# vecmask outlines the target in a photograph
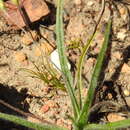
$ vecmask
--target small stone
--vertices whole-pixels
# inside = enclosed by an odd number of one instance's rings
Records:
[[[15,56],[16,61],[21,62],[25,61],[27,58],[26,54],[22,52],[17,52],[16,51]]]
[[[49,105],[46,104],[41,107],[41,111],[44,113],[48,112],[50,108]]]
[[[127,31],[125,29],[121,29],[120,32],[117,33],[117,38],[121,40],[125,40],[125,39],[127,35]]]
[[[50,44],[46,43],[41,43],[40,45],[36,46],[35,50],[34,51],[35,56],[41,56],[42,54],[46,55],[50,54],[53,50],[53,48]]]
[[[94,4],[94,2],[89,0],[87,4],[89,6],[93,6]]]
[[[121,15],[125,15],[126,13],[126,9],[123,7],[119,9],[119,11]]]
[[[129,92],[126,88],[124,91],[124,95],[126,96],[130,96],[130,90]]]
[[[38,37],[38,35],[37,35],[36,31],[31,31],[31,34],[28,32],[24,34],[21,40],[23,44],[28,45],[32,44],[34,42],[34,40],[37,40]],[[32,34],[32,36],[31,35]],[[32,38],[33,37],[33,38]]]
[[[79,5],[83,2],[80,0],[76,0],[73,2],[77,5]]]
[[[125,63],[124,63],[121,70],[122,73],[129,73],[130,71],[130,67]]]
[[[122,120],[126,119],[126,118],[122,116],[117,113],[109,113],[107,116],[107,118],[109,122],[113,122]]]
[[[113,56],[119,60],[120,58],[121,60],[121,53],[118,51],[117,51],[113,53]]]
[[[109,94],[107,95],[109,100],[113,98],[111,97],[113,97],[111,93],[107,93]]]
[[[44,102],[47,102],[49,100],[46,98],[42,98],[43,103]]]
[[[109,68],[109,73],[112,73],[113,72],[113,68]]]
[[[54,101],[50,100],[46,102],[47,105],[51,108],[57,107],[56,106],[56,105]]]

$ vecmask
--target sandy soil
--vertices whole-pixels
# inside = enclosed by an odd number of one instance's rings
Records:
[[[47,41],[43,38],[45,38],[54,46],[56,45],[55,36],[55,20],[56,0],[47,0],[51,12],[49,16],[37,22],[33,25],[34,31],[39,30],[41,36],[39,36],[34,32],[38,38],[37,43],[28,44],[29,34],[25,34],[21,31],[14,30],[8,25],[3,17],[0,17],[0,98],[6,102],[24,111],[32,113],[37,116],[58,125],[64,126],[70,129],[72,128],[70,120],[67,118],[67,114],[71,113],[69,98],[68,99],[67,93],[46,84],[42,81],[38,79],[27,76],[27,73],[23,71],[20,71],[20,68],[24,68],[29,69],[36,70],[32,62],[39,65],[39,60],[41,57],[41,50],[45,51],[47,46]],[[117,6],[118,10],[113,6],[113,24],[111,42],[107,55],[106,61],[104,66],[105,70],[103,71],[104,77],[103,81],[96,93],[96,99],[93,105],[105,101],[113,101],[119,103],[123,106],[130,105],[130,45],[129,16],[126,6],[118,2],[114,2]],[[76,69],[72,66],[76,65],[78,59],[81,53],[79,48],[73,49],[75,48],[70,49],[69,46],[73,43],[79,43],[79,46],[81,49],[90,37],[94,29],[95,22],[99,13],[101,9],[101,5],[98,0],[91,0],[81,3],[83,4],[76,5],[77,0],[66,0],[64,8],[64,17],[65,39],[65,43],[68,48],[67,54],[72,64],[71,72],[74,74]],[[89,82],[91,78],[92,70],[95,64],[97,56],[100,50],[104,37],[104,32],[108,19],[110,15],[110,10],[107,4],[102,19],[99,25],[95,39],[86,56],[83,74],[84,76],[84,80],[83,97],[86,94],[88,87]],[[117,110],[113,109],[114,115],[106,106],[105,109],[106,115],[99,118],[95,122],[102,122],[112,121],[119,118],[124,119],[124,117],[120,116]],[[2,106],[1,107],[1,111],[4,112],[14,114],[18,114]],[[8,128],[3,126],[5,130],[10,129],[16,128],[19,130],[24,128],[19,128],[15,126]],[[53,49],[49,45],[49,51],[51,52]],[[128,113],[125,118],[129,117]],[[129,112],[125,108],[125,111]],[[102,109],[99,113],[102,113]],[[93,118],[91,122],[94,122]],[[127,5],[128,9],[130,7]]]

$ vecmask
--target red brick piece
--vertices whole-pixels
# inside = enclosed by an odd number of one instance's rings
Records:
[[[22,4],[31,22],[34,22],[40,19],[48,14],[49,14],[50,11],[47,5],[44,1],[45,0],[20,0],[20,4]],[[7,20],[8,24],[12,25],[19,25],[19,27],[24,27],[25,25],[25,24],[21,15],[16,5],[13,4],[9,1],[11,0],[9,0],[5,2],[5,5],[7,9],[7,14],[8,12],[9,17],[8,17],[2,13],[2,11],[0,11],[1,13],[0,14],[2,14],[5,18]],[[15,21],[15,24],[14,23]]]

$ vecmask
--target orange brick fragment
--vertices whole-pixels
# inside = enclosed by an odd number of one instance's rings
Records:
[[[44,16],[47,16],[45,15],[49,14],[50,11],[47,5],[44,1],[45,0],[20,0],[20,2],[23,6],[23,9],[21,10],[25,10],[25,14],[26,13],[28,17],[31,22],[34,22],[38,20]],[[21,15],[16,5],[14,5],[9,1],[11,0],[9,0],[5,2],[5,4],[7,8],[7,12],[9,16],[10,17],[8,17],[1,12],[3,11],[0,11],[0,14],[4,16],[8,23],[9,24],[14,26],[15,25],[19,25],[19,27],[24,27],[25,25],[25,24]]]

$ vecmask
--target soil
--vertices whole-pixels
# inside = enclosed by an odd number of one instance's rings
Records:
[[[39,20],[31,25],[33,31],[36,36],[37,42],[32,43],[32,40],[30,43],[29,33],[24,34],[24,32],[20,30],[14,30],[11,26],[7,24],[6,20],[0,15],[0,99],[11,105],[24,111],[36,115],[36,116],[52,123],[72,129],[72,125],[70,120],[68,119],[67,115],[72,113],[70,101],[67,93],[59,89],[54,88],[54,87],[44,83],[42,80],[35,78],[27,76],[28,73],[19,69],[24,68],[34,70],[36,69],[33,63],[39,64],[39,59],[42,57],[40,48],[45,51],[48,45],[50,54],[56,46],[55,31],[56,0],[46,0],[48,6],[50,10],[50,14],[45,18]],[[100,83],[95,93],[95,101],[94,99],[90,117],[90,122],[103,123],[126,119],[130,116],[129,110],[130,104],[130,20],[129,10],[130,6],[120,1],[113,0],[116,6],[112,6],[113,14],[113,19],[111,37],[108,52],[107,52]],[[81,0],[65,0],[64,9],[64,22],[65,40],[65,44],[68,49],[67,53],[69,61],[70,61],[72,74],[74,75],[76,70],[76,64],[81,53],[81,48],[85,45],[87,41],[90,37],[93,32],[96,22],[98,16],[101,9],[101,4],[99,0],[79,1]],[[105,27],[110,15],[110,9],[107,3],[105,9],[105,10],[98,28],[97,33],[92,45],[86,55],[84,66],[83,75],[84,82],[83,95],[83,99],[87,92],[92,73],[92,70],[96,62],[97,56],[103,43]],[[0,129],[5,130],[11,130],[15,129],[20,130],[26,130],[27,128],[7,122],[1,119],[0,124]],[[34,121],[29,116],[23,115],[1,104],[0,107],[0,111],[7,113],[21,116],[29,120]],[[77,48],[69,47],[72,43],[79,44]],[[49,42],[51,44],[46,44]]]

